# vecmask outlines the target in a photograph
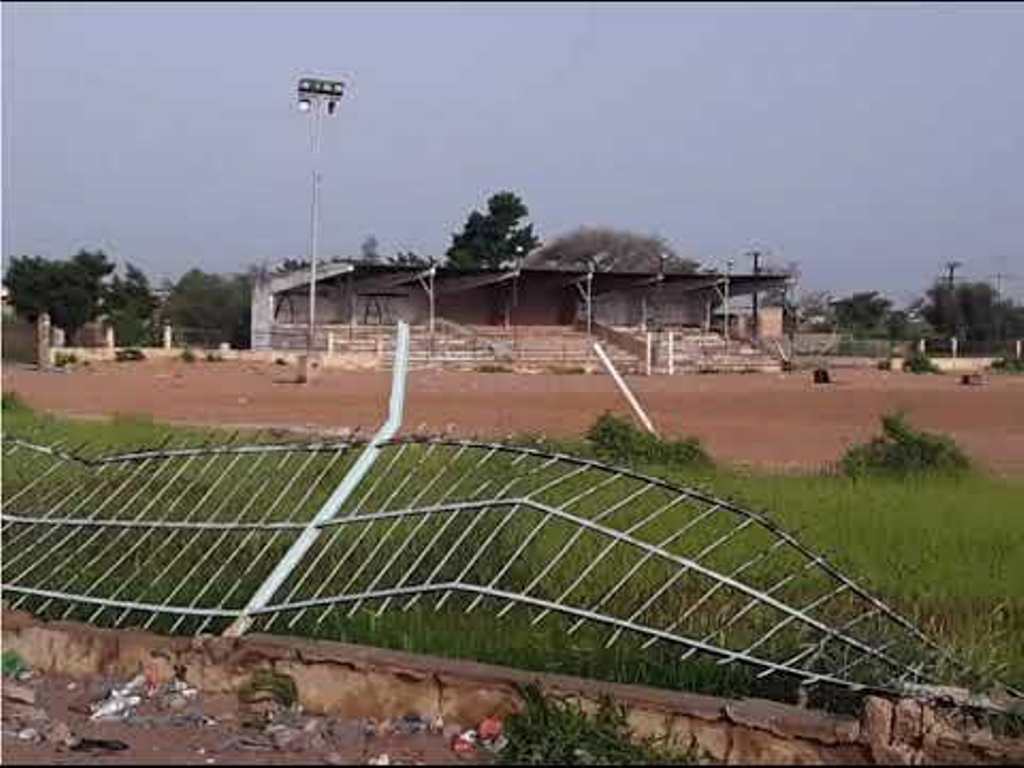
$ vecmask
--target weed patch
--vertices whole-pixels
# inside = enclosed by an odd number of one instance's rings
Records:
[[[1003,357],[994,361],[991,366],[993,371],[1006,374],[1024,374],[1024,359],[1008,358]]]
[[[901,414],[890,414],[882,418],[883,434],[866,443],[850,447],[840,462],[845,474],[854,478],[872,474],[880,474],[902,476],[925,473],[958,474],[970,469],[970,460],[950,437],[914,430]]]
[[[938,374],[942,372],[937,368],[929,357],[916,349],[913,354],[904,361],[903,371],[917,374]]]
[[[143,350],[136,348],[126,348],[124,349],[119,349],[115,351],[115,360],[118,362],[134,362],[147,360]]]
[[[196,363],[197,357],[193,351],[189,348],[186,348],[181,354],[180,358],[183,362],[188,363]]]
[[[713,462],[697,438],[692,437],[677,441],[661,439],[637,428],[625,419],[606,412],[589,428],[586,436],[594,445],[599,456],[612,461],[634,465],[641,462],[657,464],[710,466]]]
[[[627,764],[685,764],[697,762],[692,752],[673,751],[667,748],[656,738],[636,739],[628,726],[626,710],[605,696],[594,715],[588,715],[579,703],[559,700],[545,695],[537,684],[519,689],[525,705],[523,711],[505,719],[505,733],[509,743],[500,755],[504,764],[590,765]]]

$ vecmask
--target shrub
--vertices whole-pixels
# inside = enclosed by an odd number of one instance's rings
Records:
[[[118,362],[127,362],[142,361],[146,360],[146,357],[142,350],[137,348],[126,348],[124,349],[119,349],[115,351],[115,360]]]
[[[17,392],[11,391],[9,392],[3,392],[0,398],[0,408],[4,412],[23,410],[28,410],[28,408]]]
[[[892,362],[890,358],[885,358],[877,362],[877,369],[883,371],[892,371]]]
[[[185,348],[181,354],[180,358],[183,362],[188,363],[192,363],[196,362],[197,358],[194,352],[189,348]]]
[[[970,461],[952,439],[945,436],[915,430],[907,424],[902,414],[890,414],[882,418],[882,434],[863,444],[856,445],[847,450],[841,461],[842,470],[850,477],[880,474],[902,476],[932,472],[937,473],[954,474],[964,472],[970,468]]]
[[[991,368],[995,371],[1003,373],[1011,373],[1015,374],[1024,373],[1024,360],[1020,359],[1003,357],[993,361]]]
[[[596,712],[589,716],[578,701],[565,701],[545,696],[537,685],[527,685],[519,690],[525,704],[522,711],[505,718],[503,731],[509,742],[500,754],[500,761],[506,764],[584,765],[606,764],[679,764],[696,762],[694,753],[670,751],[655,737],[637,739],[629,726],[625,708],[614,704],[608,696],[603,697]]]
[[[915,374],[936,373],[940,373],[940,371],[926,354],[922,354],[919,350],[915,350],[911,356],[904,361],[903,371],[910,372]]]
[[[284,358],[279,357],[274,360],[275,364],[280,366],[284,366],[288,365],[288,361]]]
[[[611,460],[624,463],[691,464],[710,465],[712,461],[695,436],[679,441],[663,440],[645,431],[640,430],[627,420],[606,412],[589,429],[586,436],[595,446],[599,454]]]
[[[65,366],[77,364],[79,361],[76,354],[72,353],[56,352],[54,360],[54,365],[57,367],[65,367]]]
[[[494,364],[484,364],[476,367],[474,370],[480,373],[513,373],[512,369],[506,366]]]
[[[575,375],[586,374],[587,372],[585,368],[581,366],[550,366],[545,371],[549,373],[559,375]]]
[[[207,352],[204,359],[208,362],[223,362],[224,360],[223,356],[216,352]]]

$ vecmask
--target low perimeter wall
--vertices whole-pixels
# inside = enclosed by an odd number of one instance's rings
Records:
[[[537,681],[550,694],[577,699],[585,708],[594,708],[605,694],[628,708],[630,723],[637,735],[666,737],[682,749],[693,745],[710,760],[733,764],[1018,763],[1024,760],[1024,741],[998,740],[984,725],[960,723],[960,719],[908,698],[894,702],[869,696],[859,719],[754,699],[733,700],[637,686],[606,683],[566,676],[538,674],[495,666],[338,643],[263,635],[229,638],[202,636],[196,638],[170,637],[127,630],[107,630],[70,622],[41,622],[27,613],[3,610],[2,648],[15,651],[33,668],[75,676],[99,674],[129,677],[146,668],[160,679],[171,679],[175,665],[185,665],[187,680],[206,694],[236,692],[256,669],[272,669],[295,679],[301,705],[310,712],[351,717],[399,717],[411,711],[470,727],[489,715],[507,716],[521,706],[515,686]]]

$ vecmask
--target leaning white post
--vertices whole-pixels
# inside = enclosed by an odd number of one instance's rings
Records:
[[[224,636],[236,637],[245,633],[253,622],[252,615],[265,607],[319,537],[324,524],[335,516],[372,467],[381,451],[381,445],[393,437],[401,425],[403,415],[409,353],[409,326],[403,321],[399,321],[398,326],[388,418],[365,448],[355,463],[298,538],[282,558],[268,577],[254,594],[237,619],[223,632]]]
[[[604,351],[599,342],[593,342],[593,348],[603,365],[607,370],[645,428],[652,434],[657,436],[657,433],[651,421]]]
[[[648,331],[646,334],[645,363],[646,376],[652,375],[652,333]]]

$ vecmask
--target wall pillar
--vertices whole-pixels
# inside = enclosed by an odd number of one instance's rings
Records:
[[[169,324],[164,324],[163,329],[162,344],[164,349],[172,349],[173,335],[172,326]]]
[[[955,358],[958,356],[958,339],[955,337],[951,337],[951,349],[952,357]]]
[[[107,325],[104,330],[105,334],[105,346],[109,349],[114,349],[116,346],[116,341],[114,329],[112,325]]]
[[[36,323],[36,362],[41,367],[48,368],[50,365],[50,331],[51,326],[49,314],[43,313],[38,316]]]
[[[52,325],[50,329],[51,345],[54,348],[63,348],[66,343],[66,335],[63,329]]]

